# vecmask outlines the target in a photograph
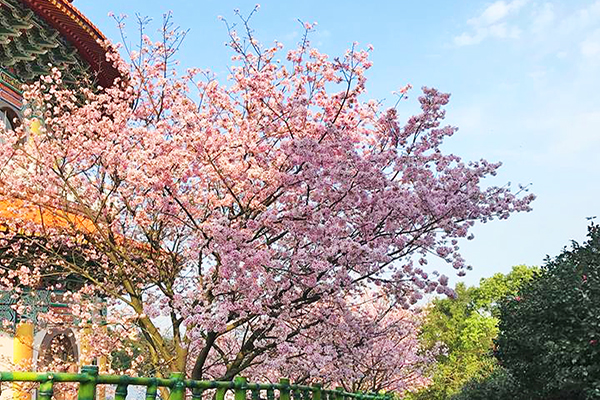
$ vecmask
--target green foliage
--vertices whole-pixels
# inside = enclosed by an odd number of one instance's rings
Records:
[[[508,399],[515,400],[527,400],[521,395],[520,390],[511,374],[505,369],[501,367],[497,367],[491,374],[483,378],[473,378],[465,384],[457,394],[451,396],[450,400],[504,400]]]
[[[485,278],[481,279],[479,287],[474,289],[474,306],[481,310],[485,310],[497,318],[499,312],[498,308],[499,302],[508,296],[515,295],[525,283],[529,282],[540,273],[540,269],[536,267],[530,267],[523,265],[518,265],[513,267],[510,273],[505,275],[498,273],[489,278]]]
[[[140,376],[156,376],[165,377],[169,376],[170,372],[167,367],[157,368],[152,363],[146,362],[141,363],[134,361],[139,357],[144,360],[151,360],[153,356],[152,348],[144,337],[138,337],[136,340],[124,339],[122,346],[112,351],[110,357],[110,368],[115,371],[126,374],[132,374]],[[167,345],[174,349],[173,340],[167,337]]]
[[[411,396],[415,400],[439,400],[448,399],[470,380],[480,381],[489,376],[497,366],[492,354],[493,340],[497,335],[497,312],[498,303],[503,297],[516,294],[520,286],[537,274],[538,268],[520,265],[514,267],[510,273],[505,275],[499,273],[489,278],[481,279],[479,287],[467,287],[460,282],[455,288],[456,298],[435,299],[432,303],[422,330],[421,339],[424,347],[430,349],[440,344],[446,348],[445,353],[439,356],[433,375],[433,383],[429,388]]]
[[[522,289],[519,294],[501,302],[497,356],[503,366],[509,369],[529,399],[600,399],[600,228],[593,224],[589,229],[589,240],[581,246],[574,242],[570,251],[566,249],[554,260],[547,260],[540,276]]]
[[[127,371],[135,368],[133,360],[141,354],[145,353],[146,349],[144,344],[137,341],[129,340],[124,340],[124,346],[115,350],[111,352],[110,362],[110,366],[112,370],[119,371]]]

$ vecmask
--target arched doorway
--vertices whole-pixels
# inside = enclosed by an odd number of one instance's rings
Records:
[[[69,328],[65,330],[49,330],[41,343],[37,366],[38,371],[50,368],[55,371],[62,371],[66,372],[77,368],[78,360],[78,352],[77,345],[74,334]]]
[[[3,121],[1,122],[5,128],[13,130],[20,126],[20,120],[19,116],[16,111],[9,107],[0,107],[0,117]]]
[[[78,349],[75,337],[72,331],[69,329],[60,330],[56,329],[51,329],[46,334],[40,346],[39,356],[37,362],[37,371],[74,372],[78,372]],[[77,385],[72,383],[57,383],[54,388],[53,400],[75,400],[77,397]]]

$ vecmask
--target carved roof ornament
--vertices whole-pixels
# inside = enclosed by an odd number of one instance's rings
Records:
[[[24,82],[35,80],[38,76],[48,73],[50,64],[63,70],[65,81],[74,83],[85,77],[93,79],[94,83],[105,87],[110,86],[119,73],[105,58],[105,50],[102,44],[106,37],[68,0],[0,0],[0,67],[9,72],[16,78]]]

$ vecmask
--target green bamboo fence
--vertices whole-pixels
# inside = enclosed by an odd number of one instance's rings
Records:
[[[334,390],[325,389],[318,386],[307,386],[291,384],[288,379],[281,379],[277,384],[266,384],[248,383],[244,377],[237,377],[232,381],[202,381],[185,379],[182,373],[174,373],[168,378],[142,377],[135,377],[98,374],[98,366],[83,366],[80,373],[0,372],[0,382],[30,382],[39,383],[38,400],[51,400],[53,395],[53,388],[55,383],[79,383],[78,392],[78,400],[95,400],[97,385],[116,385],[114,400],[125,400],[129,386],[146,386],[145,400],[156,400],[160,387],[168,388],[169,394],[169,400],[185,400],[191,396],[191,400],[209,400],[204,392],[211,391],[210,400],[220,400],[224,400],[228,391],[233,392],[233,400],[390,400],[390,394],[348,392],[339,387]]]

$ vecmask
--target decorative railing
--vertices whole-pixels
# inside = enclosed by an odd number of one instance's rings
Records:
[[[318,386],[307,386],[291,384],[289,379],[281,379],[277,384],[264,384],[248,383],[244,377],[237,377],[232,381],[202,381],[185,379],[182,373],[174,373],[168,378],[142,377],[135,377],[99,374],[97,366],[83,366],[80,373],[0,372],[0,382],[28,382],[39,383],[39,388],[37,394],[39,400],[51,400],[54,392],[54,383],[79,383],[78,392],[78,400],[95,400],[98,385],[116,385],[114,400],[126,400],[129,386],[146,386],[145,400],[156,400],[160,388],[167,388],[169,392],[169,400],[184,400],[190,396],[192,400],[225,400],[226,392],[233,392],[233,400],[386,400],[390,400],[392,394],[364,393],[353,393],[345,391],[340,387],[333,390],[325,389]],[[211,396],[206,395],[210,390]]]

